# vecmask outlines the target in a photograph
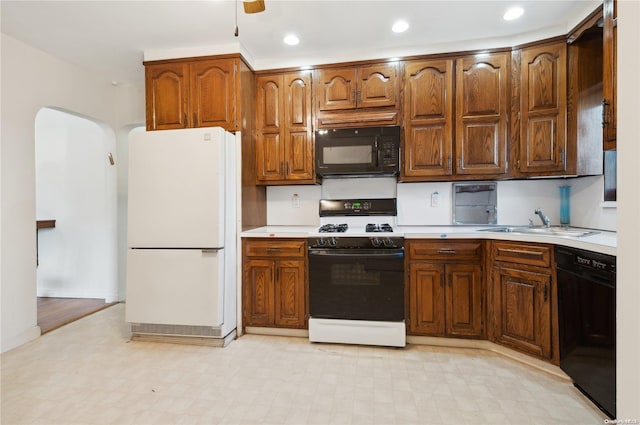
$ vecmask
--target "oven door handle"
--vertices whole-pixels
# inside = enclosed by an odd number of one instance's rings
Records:
[[[338,250],[312,250],[314,249],[308,251],[309,256],[323,256],[346,257],[357,257],[361,258],[365,256],[369,258],[404,258],[404,250],[350,250],[346,251]]]

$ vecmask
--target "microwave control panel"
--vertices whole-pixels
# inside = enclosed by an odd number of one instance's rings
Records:
[[[398,148],[396,145],[397,142],[391,137],[383,137],[380,144],[380,160],[383,166],[395,166],[398,161]]]

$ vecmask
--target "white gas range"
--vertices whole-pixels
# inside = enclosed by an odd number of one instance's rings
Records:
[[[311,341],[404,347],[406,343],[405,333],[404,290],[404,236],[396,230],[396,199],[376,199],[320,200],[321,227],[309,236],[309,305],[310,309],[309,336]]]

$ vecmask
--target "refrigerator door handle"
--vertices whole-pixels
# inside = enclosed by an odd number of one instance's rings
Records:
[[[201,249],[202,253],[205,254],[216,253],[222,249],[223,248],[208,248],[206,249]]]

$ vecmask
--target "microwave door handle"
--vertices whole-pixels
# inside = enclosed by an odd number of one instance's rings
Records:
[[[375,157],[375,162],[376,160],[375,166],[377,169],[380,165],[380,159],[379,140],[380,136],[376,136],[375,139],[374,143]]]

